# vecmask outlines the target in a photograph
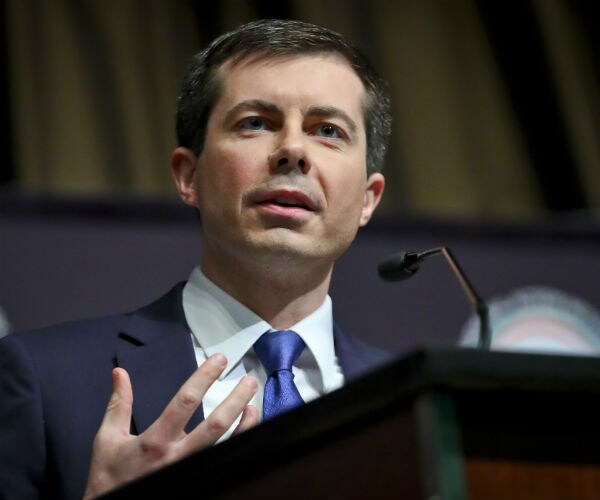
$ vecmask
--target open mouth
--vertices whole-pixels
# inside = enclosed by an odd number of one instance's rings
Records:
[[[257,203],[262,206],[285,211],[300,211],[298,210],[313,212],[317,210],[316,203],[307,195],[300,191],[292,190],[277,190],[266,193],[257,200]]]
[[[278,197],[273,199],[264,201],[263,204],[274,204],[283,207],[296,207],[301,208],[307,210],[312,210],[307,204],[300,200],[292,198]]]

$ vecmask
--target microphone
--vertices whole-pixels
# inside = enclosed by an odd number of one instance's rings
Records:
[[[458,262],[447,247],[443,246],[420,252],[408,252],[404,251],[394,254],[380,262],[378,265],[378,273],[381,279],[388,282],[404,280],[414,275],[418,270],[427,257],[441,253],[445,258],[466,295],[468,300],[478,316],[480,323],[480,327],[478,343],[478,347],[485,350],[489,350],[491,343],[491,329],[489,319],[488,307],[484,300],[479,296],[461,268]]]

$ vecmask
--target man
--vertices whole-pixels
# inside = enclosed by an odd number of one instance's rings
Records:
[[[186,281],[152,304],[130,314],[80,321],[7,337],[0,345],[0,493],[7,498],[91,498],[259,423],[268,374],[253,347],[266,332],[295,331],[303,346],[293,368],[297,389],[304,402],[317,397],[387,360],[383,352],[346,335],[334,324],[328,290],[334,263],[352,242],[359,227],[368,223],[383,194],[384,180],[380,170],[390,129],[389,102],[384,85],[365,59],[339,35],[328,30],[298,21],[267,20],[250,23],[219,38],[192,60],[178,101],[177,131],[179,144],[171,158],[172,174],[182,200],[199,211],[203,232],[200,265]]]

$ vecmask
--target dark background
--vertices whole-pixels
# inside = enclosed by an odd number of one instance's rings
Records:
[[[600,278],[600,226],[585,219],[557,216],[538,223],[460,222],[423,218],[378,218],[361,230],[355,243],[340,261],[334,272],[331,294],[334,302],[334,315],[345,330],[397,353],[425,344],[455,344],[471,310],[463,291],[442,256],[432,256],[411,279],[400,282],[384,282],[378,277],[377,266],[380,260],[400,250],[418,251],[444,245],[450,249],[478,293],[486,300],[525,285],[542,285],[555,287],[600,308],[598,285]],[[130,310],[153,300],[180,280],[185,280],[198,260],[201,234],[195,214],[179,203],[126,201],[117,199],[98,201],[17,198],[0,200],[0,239],[2,246],[0,265],[0,299],[15,329],[27,329],[70,319]]]

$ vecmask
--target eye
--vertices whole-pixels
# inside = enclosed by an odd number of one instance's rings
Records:
[[[343,134],[340,129],[336,126],[331,124],[321,124],[317,129],[317,134],[324,137],[329,138],[341,138]]]
[[[251,116],[244,119],[240,122],[240,128],[251,130],[262,130],[266,129],[266,123],[264,119],[255,116]]]

